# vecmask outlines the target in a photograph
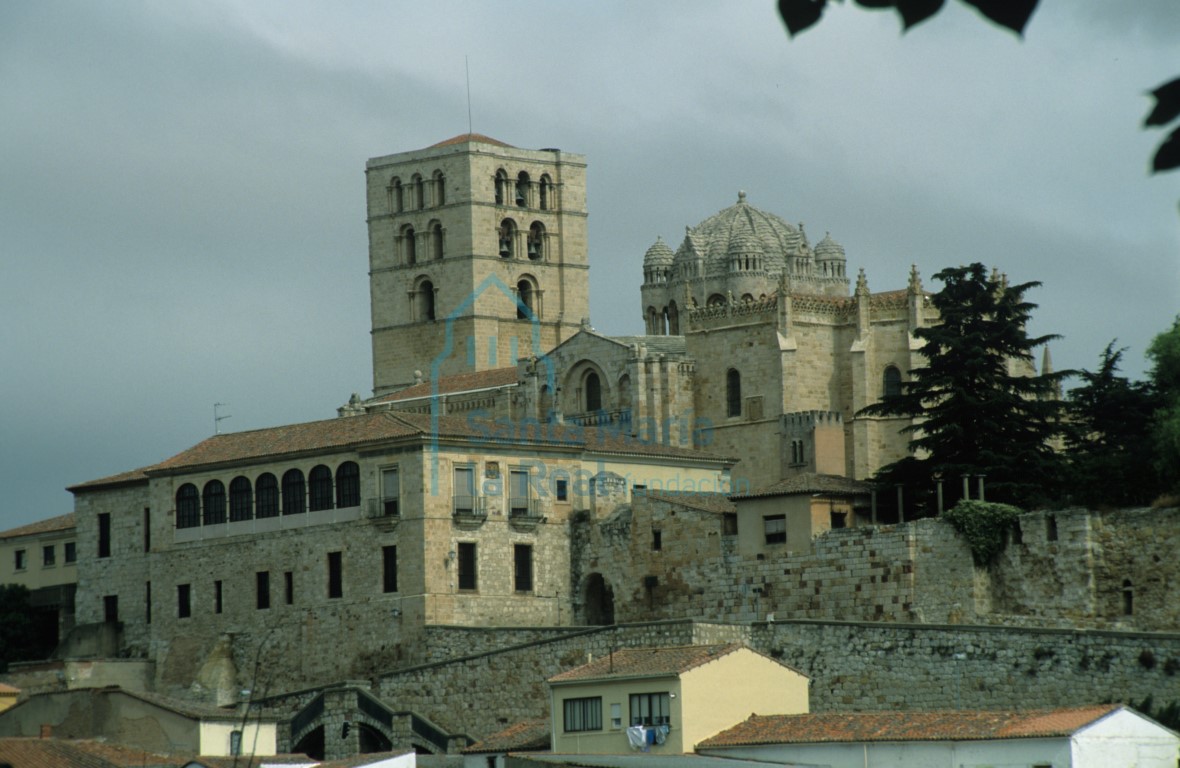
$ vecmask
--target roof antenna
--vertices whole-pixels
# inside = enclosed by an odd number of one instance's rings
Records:
[[[226,407],[228,404],[218,402],[213,405],[214,411],[215,434],[220,434],[220,421],[231,418],[231,415],[219,415],[218,410],[219,407]]]
[[[469,129],[468,133],[471,134],[473,132],[472,123],[470,80],[468,58],[465,54],[465,68],[466,76],[467,98]]]

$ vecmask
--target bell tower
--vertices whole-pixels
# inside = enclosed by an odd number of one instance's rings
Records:
[[[584,156],[553,149],[524,150],[478,134],[464,134],[423,149],[370,159],[366,165],[374,395],[382,395],[414,383],[416,369],[428,377],[514,366],[518,358],[544,353],[576,333],[589,313]]]

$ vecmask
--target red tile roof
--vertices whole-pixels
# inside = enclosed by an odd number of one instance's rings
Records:
[[[635,496],[642,496],[657,501],[663,501],[716,514],[736,512],[736,506],[724,493],[692,492],[652,489],[635,489]]]
[[[732,500],[764,497],[802,494],[863,495],[871,493],[873,487],[871,483],[842,476],[812,473],[803,473],[771,484],[763,488],[728,496]]]
[[[0,532],[0,539],[4,539],[62,531],[76,528],[75,517],[72,512],[32,523],[5,531]]]
[[[147,753],[142,750],[89,740],[69,740],[29,738],[0,738],[0,762],[23,768],[179,768],[187,763],[187,759]]]
[[[1093,706],[1019,712],[981,711],[817,713],[800,715],[752,715],[749,719],[698,744],[699,748],[776,744],[983,740],[1038,737],[1065,737],[1121,708],[1117,703]]]
[[[436,385],[428,380],[393,393],[376,398],[370,402],[377,403],[397,402],[410,399],[430,397],[436,394],[455,394],[467,391],[478,390],[517,384],[518,378],[516,366],[440,377]]]
[[[154,467],[150,466],[128,471],[98,479],[85,482],[67,487],[67,490],[73,493],[136,483],[145,483],[149,480],[146,472]]]
[[[511,147],[513,146],[485,135],[476,133],[469,133],[465,134],[461,134],[434,144],[427,148],[431,149],[471,142],[488,144],[503,147]]]
[[[550,749],[551,744],[549,719],[545,718],[522,720],[461,750],[462,754],[498,753],[503,752],[538,751]]]
[[[592,661],[549,678],[549,683],[561,683],[616,678],[674,676],[728,655],[744,646],[735,643],[720,645],[703,645],[657,648],[621,649]]]

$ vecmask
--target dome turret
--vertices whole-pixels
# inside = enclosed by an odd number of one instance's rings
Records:
[[[656,241],[647,251],[644,258],[644,275],[645,283],[666,283],[669,278],[674,258],[674,254],[671,248],[663,241],[661,236]]]

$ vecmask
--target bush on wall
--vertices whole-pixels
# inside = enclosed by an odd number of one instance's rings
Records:
[[[963,500],[951,509],[943,512],[942,517],[967,539],[976,566],[988,566],[1003,549],[1007,540],[1007,532],[1014,524],[1021,510],[1011,505],[974,500]]]

